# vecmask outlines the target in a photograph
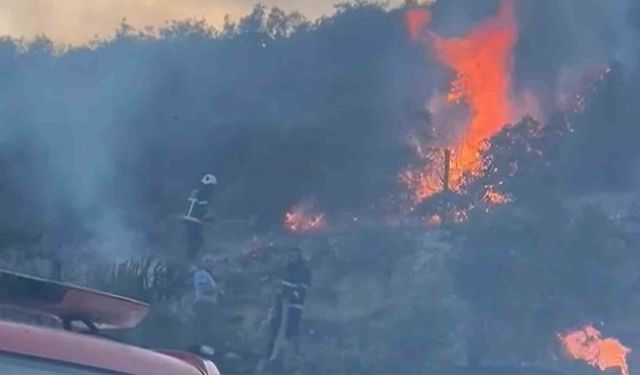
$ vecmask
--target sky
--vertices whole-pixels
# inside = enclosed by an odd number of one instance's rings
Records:
[[[0,0],[0,35],[28,39],[44,34],[56,43],[77,45],[92,40],[95,36],[110,37],[125,17],[127,23],[141,30],[146,26],[162,26],[166,21],[189,18],[204,19],[210,24],[219,27],[228,13],[233,21],[248,13],[258,0]],[[277,6],[288,11],[297,10],[312,19],[332,12],[336,0],[262,0],[258,2],[268,6]],[[402,0],[390,0],[391,5],[402,3]]]

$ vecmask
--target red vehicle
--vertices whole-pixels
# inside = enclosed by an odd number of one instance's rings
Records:
[[[4,311],[20,312],[18,316],[34,313],[41,317],[45,316],[58,321],[63,329],[0,319],[0,375],[42,375],[59,374],[82,375],[126,374],[131,375],[219,375],[218,369],[212,362],[189,353],[174,351],[155,351],[124,344],[101,336],[101,331],[111,329],[123,329],[135,327],[148,314],[149,306],[138,301],[114,295],[70,285],[0,270],[0,304]]]

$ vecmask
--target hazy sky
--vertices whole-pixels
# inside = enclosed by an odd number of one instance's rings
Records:
[[[111,35],[122,19],[126,18],[128,23],[137,28],[142,28],[146,25],[159,26],[168,20],[190,18],[205,19],[214,26],[220,26],[226,13],[235,20],[249,12],[256,0],[0,0],[0,35],[31,38],[39,34],[45,34],[56,42],[76,44],[85,42],[97,35],[104,37]],[[286,10],[299,10],[309,18],[314,18],[332,12],[335,0],[261,0],[260,3],[269,6],[277,6]],[[400,4],[403,0],[390,0],[391,4]]]

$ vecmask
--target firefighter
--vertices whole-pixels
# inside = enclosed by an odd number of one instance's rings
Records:
[[[306,296],[311,283],[311,275],[303,256],[302,252],[298,247],[289,251],[289,258],[281,282],[280,290],[276,298],[276,302],[272,310],[272,317],[269,327],[269,339],[267,351],[267,365],[272,372],[282,371],[285,356],[291,349],[296,357],[300,354],[299,346],[300,326]]]
[[[204,243],[203,226],[204,222],[212,222],[213,219],[210,213],[210,200],[212,197],[214,188],[217,186],[217,178],[211,174],[205,174],[201,180],[200,187],[192,192],[188,199],[189,203],[187,211],[183,218],[186,227],[187,241],[187,247],[186,252],[189,259],[195,260]]]

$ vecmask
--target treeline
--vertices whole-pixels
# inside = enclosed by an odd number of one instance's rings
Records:
[[[372,2],[339,5],[334,14],[311,23],[299,14],[258,6],[236,24],[229,22],[219,31],[200,21],[173,22],[158,30],[138,31],[123,23],[114,38],[59,52],[45,37],[25,44],[5,38],[0,45],[0,125],[1,136],[0,225],[4,244],[37,241],[51,234],[60,243],[72,243],[90,235],[89,225],[114,210],[125,226],[143,231],[156,220],[181,210],[184,197],[203,171],[214,171],[222,181],[217,207],[221,217],[247,217],[258,213],[258,229],[279,224],[285,211],[300,201],[311,197],[329,215],[345,210],[375,210],[381,201],[393,200],[403,192],[397,181],[398,172],[415,157],[405,141],[409,133],[429,133],[423,109],[433,90],[447,87],[442,73],[422,46],[410,41],[402,24],[403,8],[389,10]],[[609,75],[585,112],[571,124],[575,133],[560,151],[557,167],[565,190],[623,189],[635,185],[637,127],[633,125],[639,108],[634,84],[639,72],[624,68]],[[540,57],[548,55],[530,35],[549,24],[564,28],[562,20],[543,12],[521,20],[521,44],[516,51],[516,84],[524,84],[538,75],[550,79],[580,54],[565,51],[551,62]],[[434,20],[453,20],[439,27],[460,32],[470,22],[455,22],[455,2],[434,5]],[[492,14],[497,2],[487,1],[469,8],[470,21]],[[570,34],[563,39],[579,40],[580,35]]]

